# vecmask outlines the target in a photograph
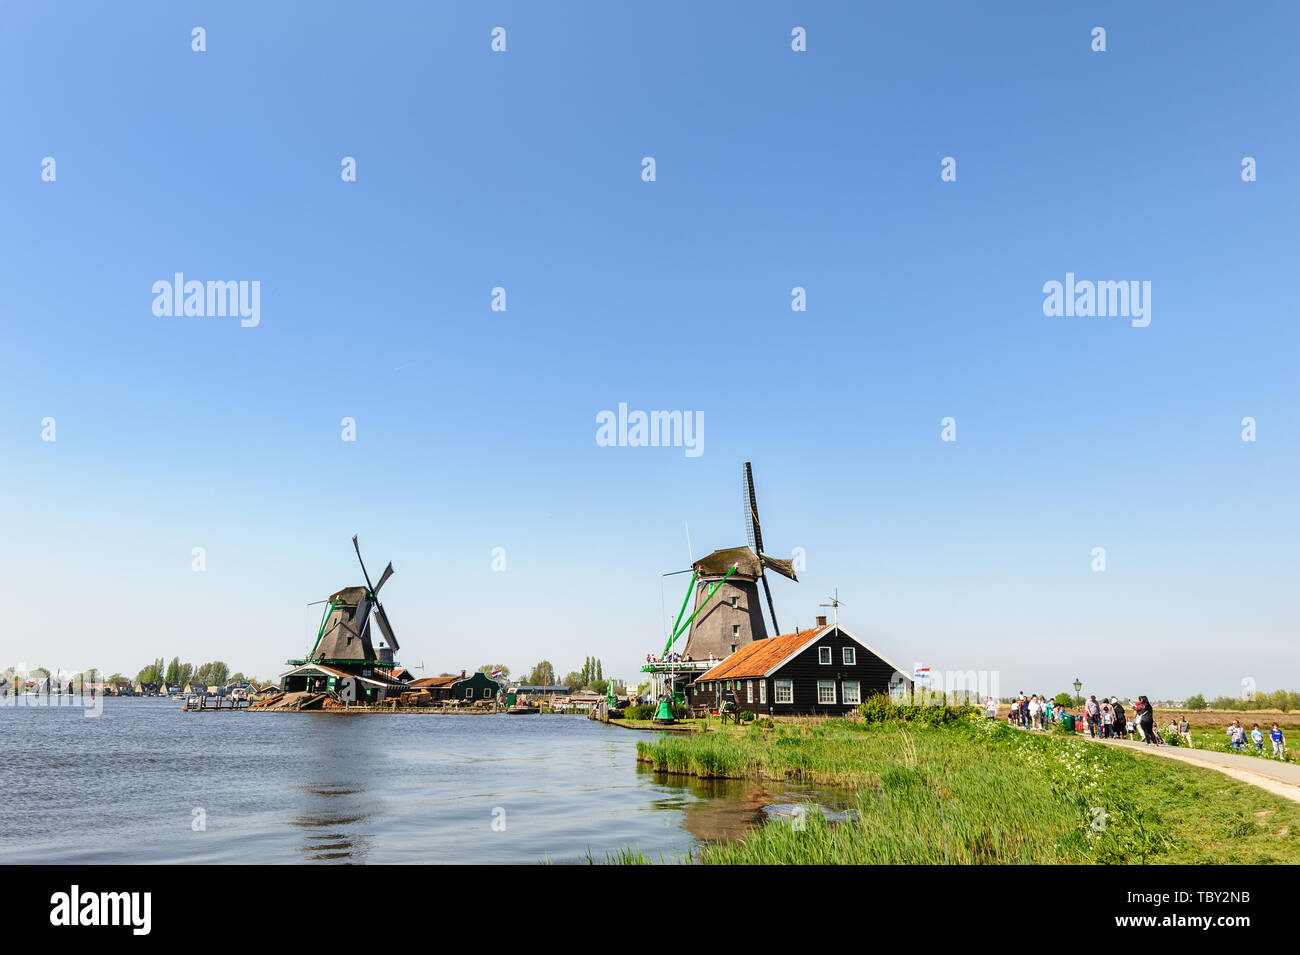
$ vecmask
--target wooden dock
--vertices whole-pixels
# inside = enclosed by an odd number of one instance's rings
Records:
[[[250,701],[244,699],[192,695],[186,698],[182,708],[182,712],[237,712],[247,710]]]

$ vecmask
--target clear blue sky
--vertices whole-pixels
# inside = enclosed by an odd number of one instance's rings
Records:
[[[1300,684],[1296,602],[1297,85],[1295,5],[796,4],[199,4],[9,4],[0,15],[0,223],[4,373],[0,378],[0,567],[13,598],[0,646],[2,663],[134,671],[154,656],[213,659],[268,677],[302,649],[318,617],[304,604],[360,580],[348,538],[358,532],[373,573],[391,558],[398,573],[383,590],[406,660],[433,672],[494,662],[521,672],[544,656],[563,674],[592,653],[622,678],[664,640],[663,607],[680,601],[678,577],[661,594],[659,574],[687,565],[685,521],[696,553],[743,542],[739,466],[754,461],[769,551],[807,550],[801,583],[774,583],[782,626],[807,625],[836,586],[844,624],[905,665],[1000,671],[1002,691],[1059,692],[1077,675],[1095,692],[1173,696]],[[153,316],[151,284],[180,270],[193,279],[261,281],[261,323]],[[1082,278],[1152,282],[1152,321],[1044,317],[1042,285],[1070,271]],[[618,406],[703,412],[705,450],[597,447],[595,415]],[[341,157],[357,158],[358,182],[340,181]],[[958,182],[940,182],[942,157],[957,158]],[[1241,182],[1241,157],[1257,158],[1258,182]],[[808,52],[790,51],[792,27],[807,28]],[[791,287],[807,288],[808,311],[791,312]],[[489,50],[492,27],[507,28],[507,52]],[[507,288],[507,312],[489,310],[492,287]],[[957,442],[940,441],[942,417],[957,418]],[[1107,52],[1091,52],[1092,27],[1107,28]],[[641,181],[641,157],[656,157],[657,182]],[[1239,439],[1244,416],[1258,420],[1257,442]],[[207,29],[207,52],[190,50],[192,27]],[[357,442],[340,440],[342,417],[357,419]],[[1107,548],[1107,572],[1090,571],[1095,546]],[[507,571],[492,572],[491,548],[506,548]],[[44,156],[56,158],[57,181],[40,180]],[[206,548],[207,571],[190,570],[194,546]],[[41,442],[44,417],[57,419],[57,441]]]

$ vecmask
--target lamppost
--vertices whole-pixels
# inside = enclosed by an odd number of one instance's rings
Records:
[[[1081,706],[1081,698],[1080,694],[1082,686],[1081,681],[1076,677],[1073,686],[1076,692],[1076,707]]]

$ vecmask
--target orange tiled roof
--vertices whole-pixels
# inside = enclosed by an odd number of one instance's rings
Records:
[[[834,627],[827,625],[753,642],[743,647],[697,678],[696,683],[722,679],[753,678],[762,676]]]
[[[451,684],[468,678],[462,675],[447,676],[423,678],[410,682],[411,687],[436,687],[447,686]]]

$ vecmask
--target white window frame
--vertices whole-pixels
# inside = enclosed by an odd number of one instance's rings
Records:
[[[754,701],[753,686],[753,680],[746,680],[746,689],[747,703],[752,704]]]
[[[843,665],[850,666],[856,665],[856,648],[849,646],[842,647],[842,659]]]
[[[793,704],[794,700],[793,685],[793,681],[779,679],[774,681],[774,702],[778,704]],[[783,688],[786,692],[784,695],[788,698],[783,700]]]
[[[739,634],[739,625],[733,625],[733,632],[732,634],[733,638],[738,638]]]
[[[828,646],[818,646],[819,664],[824,665],[833,665],[833,648]]]
[[[465,688],[465,699],[469,700],[473,700],[473,686]]]
[[[842,682],[841,693],[842,702],[846,705],[858,705],[862,702],[861,697],[861,685],[860,681],[854,680],[846,680]],[[849,687],[852,687],[852,698],[850,698]]]
[[[838,702],[836,681],[831,680],[819,680],[817,684],[817,701],[818,705],[836,705]],[[823,699],[823,690],[829,686],[831,697],[830,701]]]
[[[767,704],[767,688],[766,679],[764,679],[759,681],[759,704]]]
[[[489,698],[491,695],[491,687],[483,687],[482,697],[485,699]]]

